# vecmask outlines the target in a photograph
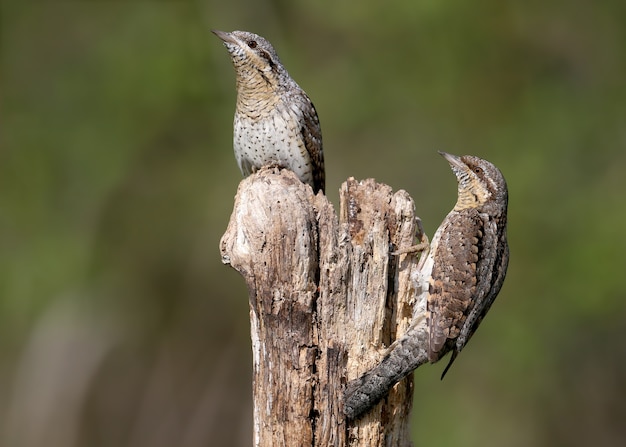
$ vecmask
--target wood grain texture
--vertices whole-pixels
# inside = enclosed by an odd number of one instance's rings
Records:
[[[356,379],[379,362],[384,349],[407,330],[412,319],[415,289],[411,277],[416,264],[414,255],[390,256],[392,250],[414,244],[416,228],[413,200],[403,191],[395,193],[387,186],[368,180],[360,182],[351,178],[341,186],[339,219],[325,195],[314,196],[310,187],[302,183],[288,170],[262,169],[240,183],[228,228],[222,239],[220,247],[223,261],[241,273],[248,284],[253,357],[254,446],[411,446],[408,419],[412,397],[412,378],[400,381],[384,400],[358,421],[347,421],[343,412],[343,393],[346,382]]]

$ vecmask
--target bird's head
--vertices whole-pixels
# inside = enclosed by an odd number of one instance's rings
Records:
[[[508,191],[506,182],[500,170],[491,163],[487,161],[471,155],[457,156],[443,152],[439,153],[448,161],[457,178],[458,184],[458,197],[455,210],[474,208],[487,212],[498,214],[506,213],[508,198]]]
[[[284,70],[276,53],[272,45],[264,38],[256,34],[244,31],[239,31],[227,32],[216,30],[211,31],[222,40],[230,55],[237,74],[237,82],[245,87],[247,83],[253,85],[259,82],[265,82],[271,85],[275,83],[281,71]]]

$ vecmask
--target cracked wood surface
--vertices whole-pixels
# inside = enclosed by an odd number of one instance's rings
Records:
[[[270,168],[260,171],[243,180],[239,186],[230,222],[220,244],[222,260],[244,276],[249,292],[253,362],[254,446],[341,446],[362,447],[411,445],[408,422],[412,398],[412,374],[396,384],[385,399],[356,421],[347,421],[343,413],[343,393],[346,383],[358,378],[381,360],[385,348],[406,331],[412,319],[415,292],[411,274],[417,266],[416,254],[390,255],[392,251],[415,244],[416,224],[413,201],[405,191],[393,192],[390,187],[371,180],[359,181],[350,178],[341,186],[339,219],[325,195],[314,196],[310,187],[301,183],[292,172]]]

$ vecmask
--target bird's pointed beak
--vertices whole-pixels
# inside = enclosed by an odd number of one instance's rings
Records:
[[[227,43],[233,43],[233,44],[237,43],[237,41],[231,33],[226,32],[218,30],[211,30],[211,32],[221,39],[223,41]]]
[[[460,188],[468,183],[470,176],[470,172],[469,168],[466,163],[461,160],[461,157],[454,155],[441,151],[438,153],[443,156],[448,162],[453,172],[457,178],[458,183]]]
[[[466,169],[467,168],[466,164],[461,161],[461,157],[450,154],[442,151],[438,151],[440,155],[441,155],[447,160],[451,167],[455,170],[454,168],[458,169],[462,171]]]

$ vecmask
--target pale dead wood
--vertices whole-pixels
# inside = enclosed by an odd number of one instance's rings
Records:
[[[415,292],[411,275],[417,264],[414,254],[390,255],[394,251],[415,243],[416,223],[413,201],[404,190],[394,194],[390,187],[368,180],[360,182],[350,178],[340,189],[340,219],[323,194],[314,196],[310,187],[301,183],[290,171],[265,169],[241,181],[229,225],[220,245],[223,260],[242,274],[249,288],[253,364],[254,446],[410,446],[408,419],[412,397],[412,376],[405,378],[396,385],[385,399],[359,420],[348,422],[343,414],[343,391],[346,383],[357,378],[380,361],[384,348],[406,331],[412,317]]]

